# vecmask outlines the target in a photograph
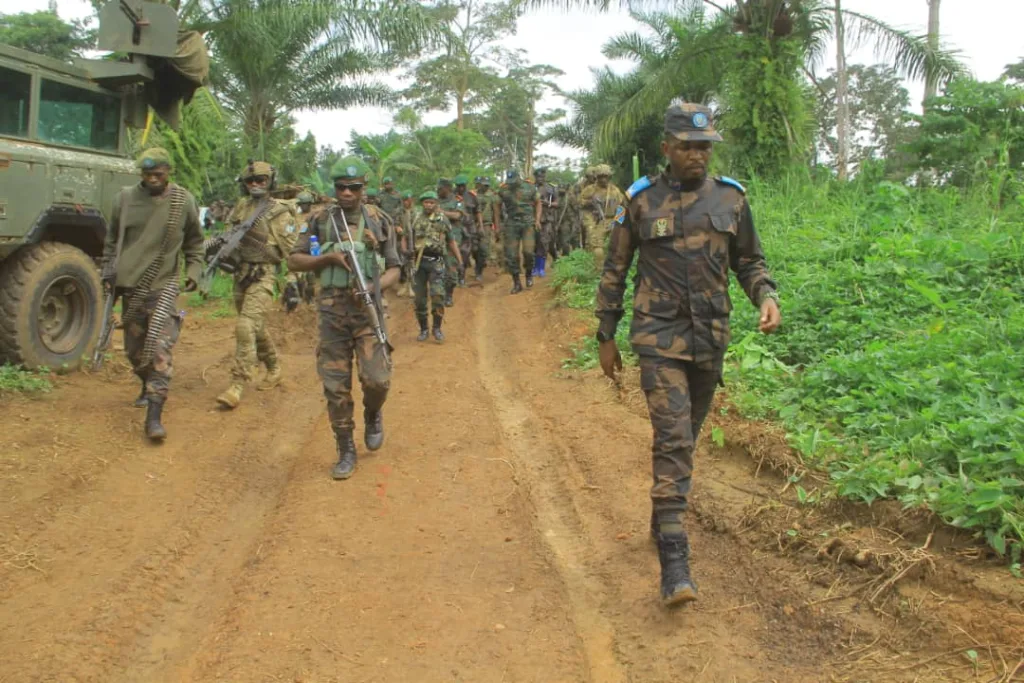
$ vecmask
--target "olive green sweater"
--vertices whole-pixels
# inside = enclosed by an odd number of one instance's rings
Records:
[[[119,233],[123,229],[125,233],[121,255],[117,265],[117,287],[133,288],[144,272],[160,253],[167,227],[171,203],[171,188],[176,187],[171,183],[164,195],[153,197],[141,184],[124,188],[115,199],[105,241],[104,258],[106,263],[114,254]],[[164,256],[162,267],[150,287],[151,291],[163,288],[179,275],[181,266],[180,255],[184,254],[187,277],[198,282],[203,262],[203,237],[196,200],[187,190],[183,190],[185,197],[182,213],[173,229],[171,242]]]

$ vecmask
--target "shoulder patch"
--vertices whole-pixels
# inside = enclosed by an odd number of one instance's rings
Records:
[[[308,232],[309,226],[307,222],[305,222],[301,224],[299,231],[302,235]]]
[[[625,207],[620,205],[616,210],[614,218],[615,222],[622,224],[625,222],[626,211]]]
[[[744,186],[737,181],[731,178],[724,176],[719,176],[715,178],[719,182],[733,187],[740,191],[741,193],[745,194],[745,190]]]
[[[632,184],[626,191],[626,197],[627,201],[632,200],[637,195],[652,186],[653,184],[648,176],[643,176]]]

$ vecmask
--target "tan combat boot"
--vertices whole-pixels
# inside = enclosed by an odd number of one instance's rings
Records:
[[[264,379],[258,386],[258,390],[263,391],[272,389],[279,385],[282,379],[282,372],[279,364],[273,367],[268,369],[267,375]]]
[[[243,384],[235,382],[230,385],[228,389],[215,399],[219,404],[229,409],[233,409],[237,407],[241,400],[243,389]]]

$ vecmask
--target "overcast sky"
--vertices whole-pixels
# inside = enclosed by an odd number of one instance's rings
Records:
[[[552,10],[531,12],[519,20],[517,34],[504,40],[505,47],[527,49],[532,62],[552,64],[565,74],[556,80],[564,90],[590,86],[591,82],[590,68],[604,66],[610,62],[601,54],[601,46],[609,37],[640,27],[623,11],[602,14],[578,11],[566,12]],[[941,33],[945,46],[959,51],[964,62],[977,78],[990,81],[998,77],[1006,65],[1024,57],[1024,0],[942,0]],[[390,129],[391,113],[373,108],[356,108],[343,111],[319,112],[298,112],[296,116],[300,133],[312,131],[319,144],[343,147],[353,129],[362,133],[380,133]],[[928,10],[926,0],[844,0],[843,8],[876,17],[894,26],[922,34],[926,32]],[[92,11],[87,0],[58,0],[58,11],[63,18],[87,16]],[[869,49],[859,49],[848,55],[848,64],[878,62]],[[22,0],[16,5],[19,10],[47,9],[48,0]],[[452,113],[432,113],[423,117],[428,124],[443,124],[455,118]],[[576,154],[549,143],[540,152],[559,156]],[[562,98],[552,97],[541,103],[542,110],[566,106]],[[923,88],[920,84],[909,83],[912,101],[919,102]],[[615,62],[612,67],[620,71],[629,68],[629,62]],[[14,0],[4,0],[4,10],[11,11]],[[832,67],[833,58],[818,71]],[[399,81],[393,77],[387,80],[397,85]]]

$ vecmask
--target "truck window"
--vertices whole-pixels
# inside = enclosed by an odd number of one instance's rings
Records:
[[[31,84],[31,79],[30,75],[9,69],[0,67],[0,91],[3,95],[0,99],[0,134],[25,137],[28,133],[29,107]]]
[[[43,79],[41,85],[38,135],[41,140],[57,143],[110,151],[117,151],[121,107],[119,99],[113,96],[49,80]]]

